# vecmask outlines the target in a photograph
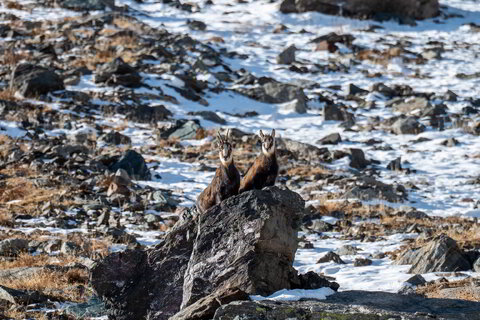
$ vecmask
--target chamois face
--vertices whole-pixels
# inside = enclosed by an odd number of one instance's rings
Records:
[[[259,134],[262,142],[262,152],[267,156],[269,156],[275,153],[275,129],[273,129],[271,133],[271,135],[265,134],[264,135],[261,129]]]
[[[217,146],[219,150],[219,157],[221,161],[222,165],[227,166],[232,162],[233,158],[233,151],[231,143],[228,141],[230,129],[229,131],[228,129],[227,134],[224,139],[218,132],[217,137],[218,139]]]

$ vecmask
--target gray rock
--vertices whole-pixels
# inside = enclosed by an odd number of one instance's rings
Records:
[[[407,280],[405,282],[411,285],[412,286],[418,286],[426,284],[428,282],[419,274],[413,276]]]
[[[434,17],[439,14],[439,4],[438,0],[427,0],[423,1],[417,0],[391,0],[387,1],[381,0],[366,1],[350,0],[324,0],[320,1],[312,0],[283,0],[280,6],[281,13],[300,13],[314,11],[334,15],[342,15],[355,18],[364,19],[374,19],[382,21],[386,19],[394,19],[403,23],[408,22],[414,19],[426,19]]]
[[[189,139],[195,139],[197,135],[197,130],[202,128],[200,125],[198,120],[185,120],[177,120],[174,125],[170,128],[160,133],[160,138],[166,139],[173,138],[177,138],[182,140]]]
[[[12,239],[7,239],[0,241],[0,256],[15,256],[24,251],[27,251],[29,242],[28,240],[19,238],[10,238]]]
[[[293,45],[291,45],[279,54],[276,59],[277,64],[284,64],[288,65],[293,63],[294,61],[295,63],[295,57],[296,47]]]
[[[460,144],[460,143],[457,139],[453,138],[448,138],[450,139],[444,140],[445,141],[441,142],[441,145],[449,147],[453,147]]]
[[[155,123],[159,121],[163,121],[167,119],[173,115],[166,107],[162,105],[150,106],[140,105],[135,106],[130,106],[128,111],[126,112],[126,116],[127,120],[129,120],[141,123]]]
[[[373,263],[372,260],[365,258],[356,258],[354,261],[354,267],[368,266],[372,264]]]
[[[124,135],[116,131],[112,130],[101,137],[100,140],[105,142],[105,143],[114,145],[127,144],[131,144],[131,140],[130,137]]]
[[[193,30],[202,31],[206,30],[207,26],[204,22],[196,20],[187,20],[187,24],[190,29]]]
[[[422,132],[426,129],[424,125],[420,123],[413,117],[408,117],[404,119],[398,119],[392,126],[392,132],[398,135],[403,134],[418,134]]]
[[[358,251],[359,250],[351,245],[344,245],[335,251],[336,254],[341,256],[342,255],[355,255]]]
[[[217,310],[213,319],[220,320],[274,319],[278,320],[297,319],[331,319],[354,320],[388,320],[393,319],[414,320],[441,319],[462,320],[466,319],[479,320],[480,316],[478,313],[480,302],[452,299],[431,299],[416,295],[405,295],[383,292],[357,291],[344,291],[328,296],[326,300],[316,301],[283,302],[277,301],[236,301],[222,306]]]
[[[393,203],[400,202],[404,201],[407,197],[407,192],[402,185],[389,185],[379,181],[372,177],[366,176],[357,176],[354,181],[355,185],[348,188],[343,197],[348,199],[349,198],[357,198],[363,200],[383,199]]]
[[[292,227],[297,223],[299,218],[298,214],[304,210],[304,201],[299,195],[287,190],[272,187],[264,191],[250,191],[228,199],[219,206],[213,206],[202,219],[197,236],[196,243],[185,274],[182,307],[188,306],[201,298],[213,293],[221,288],[238,288],[250,294],[268,295],[281,289],[291,288],[292,276],[295,272],[292,266],[297,247],[296,232]],[[234,249],[236,259],[231,259],[228,252]],[[254,251],[254,255],[247,254]],[[237,261],[240,257],[243,261]]]
[[[361,169],[365,169],[371,162],[365,159],[365,156],[363,150],[354,148],[349,148],[347,152],[349,154],[350,160],[350,167],[361,170]]]
[[[401,157],[399,157],[394,160],[393,160],[387,165],[387,169],[389,170],[396,171],[402,171],[401,161]]]
[[[431,105],[427,99],[422,97],[417,97],[405,102],[403,102],[395,105],[393,108],[394,111],[399,112],[405,114],[411,114],[418,111],[421,111],[429,107],[431,107]]]
[[[478,273],[480,273],[480,257],[474,262],[473,266],[473,270]]]
[[[60,251],[61,253],[71,255],[79,253],[81,251],[81,247],[75,243],[70,241],[64,241],[61,246],[60,249]]]
[[[301,113],[305,113],[307,108],[307,98],[305,94],[301,88],[293,85],[277,82],[268,82],[260,86],[252,88],[240,88],[236,89],[236,91],[253,99],[259,101],[267,103],[272,103],[274,104],[290,102],[297,99],[297,103],[295,106],[296,112]]]
[[[437,59],[441,59],[441,54],[439,50],[426,50],[422,52],[421,55],[424,59],[429,60]]]
[[[324,112],[323,113],[325,122],[326,121],[332,120],[337,121],[343,121],[347,120],[347,117],[345,116],[346,112],[339,107],[335,105],[331,104],[327,104],[324,108]]]
[[[217,115],[215,112],[211,111],[197,111],[195,112],[190,112],[187,114],[191,115],[200,116],[204,119],[209,121],[223,125],[227,123],[226,120]]]
[[[43,67],[27,63],[23,63],[16,66],[11,76],[10,87],[20,93],[22,96],[30,98],[46,94],[50,92],[64,89],[63,79],[53,71]]]
[[[142,155],[133,150],[128,150],[119,158],[117,162],[112,165],[109,169],[115,172],[119,169],[123,169],[127,172],[131,179],[138,180],[150,180],[151,176],[150,172]]]
[[[364,95],[370,92],[367,90],[365,90],[351,83],[350,83],[347,88],[347,94],[350,95]]]
[[[286,138],[277,138],[276,141],[277,150],[287,150],[293,154],[305,159],[318,159],[319,156],[323,156],[329,153],[327,148],[319,148],[313,145],[305,143],[300,142]]]
[[[341,142],[342,141],[341,137],[339,133],[333,133],[324,137],[316,142],[317,144],[324,145],[330,144],[335,145]]]
[[[396,263],[400,265],[411,264],[412,266],[408,273],[421,274],[431,272],[444,272],[463,271],[470,270],[472,266],[454,240],[445,235],[441,235],[436,237],[420,248],[407,250],[397,258]]]
[[[92,296],[87,302],[83,303],[72,304],[68,306],[65,310],[66,313],[73,316],[77,319],[83,319],[88,318],[101,317],[108,313],[104,304],[97,296]]]
[[[162,243],[147,251],[134,250],[111,254],[97,264],[91,271],[91,282],[94,289],[106,304],[107,309],[117,320],[140,319],[149,314],[155,319],[167,319],[179,312],[181,303],[185,307],[178,315],[178,319],[193,319],[195,314],[202,319],[211,318],[217,307],[230,299],[244,299],[250,294],[270,294],[282,288],[300,288],[308,278],[314,284],[319,284],[322,279],[312,274],[303,277],[298,275],[292,266],[296,248],[296,225],[305,203],[297,193],[275,187],[270,187],[263,190],[254,190],[232,197],[213,207],[198,219],[192,219],[190,215],[184,215],[167,235]]]
[[[60,7],[71,10],[80,11],[91,11],[104,10],[106,7],[106,5],[111,8],[114,8],[114,0],[57,0],[56,2]]]
[[[132,67],[126,63],[120,58],[117,58],[111,62],[100,65],[95,72],[94,83],[104,83],[109,86],[117,86],[119,85],[131,88],[137,88],[141,86],[141,82],[142,78],[135,68]]]
[[[332,261],[338,264],[346,264],[340,257],[339,255],[334,252],[330,251],[322,257],[316,262],[319,263],[323,263]]]
[[[5,304],[22,305],[24,306],[35,303],[44,303],[50,300],[58,300],[48,296],[41,293],[37,291],[29,290],[19,290],[7,287],[0,285],[0,305]]]

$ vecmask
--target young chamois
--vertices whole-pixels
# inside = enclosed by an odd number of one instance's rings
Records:
[[[279,168],[277,162],[276,156],[275,135],[275,129],[273,129],[270,135],[264,135],[261,129],[259,133],[262,144],[262,152],[255,160],[252,166],[248,170],[241,182],[239,193],[254,189],[261,189],[266,186],[273,186],[277,177]]]
[[[233,161],[233,152],[231,143],[229,142],[230,138],[230,129],[228,129],[224,139],[218,131],[217,138],[218,139],[217,146],[219,150],[219,156],[221,163],[217,169],[214,177],[209,185],[198,197],[196,201],[196,206],[199,213],[203,213],[213,206],[220,203],[231,196],[238,194],[240,183],[240,175]]]

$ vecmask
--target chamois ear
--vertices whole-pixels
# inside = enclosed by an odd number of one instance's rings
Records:
[[[265,136],[264,135],[261,129],[259,132],[259,137],[260,135],[261,139],[264,139]]]
[[[229,127],[227,130],[226,136],[226,140],[228,141],[231,141],[231,131]]]
[[[220,131],[217,131],[217,138],[220,144],[223,144],[224,142],[224,141],[220,133]]]
[[[273,139],[275,136],[275,129],[272,129],[271,135]]]

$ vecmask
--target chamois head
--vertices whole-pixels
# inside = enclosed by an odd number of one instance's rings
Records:
[[[230,129],[227,129],[227,132],[224,138],[222,136],[218,130],[217,135],[217,146],[219,150],[219,156],[222,164],[226,167],[232,162],[233,158],[233,152],[231,143],[229,142],[230,138]]]
[[[262,143],[262,151],[264,155],[269,156],[274,154],[275,152],[275,129],[272,129],[271,135],[265,134],[260,129],[259,135],[261,139]]]

